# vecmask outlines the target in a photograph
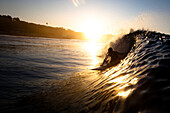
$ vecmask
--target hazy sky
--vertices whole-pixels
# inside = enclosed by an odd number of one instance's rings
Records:
[[[147,29],[154,30],[166,33],[170,33],[170,0],[0,0],[0,15],[10,15],[13,17],[18,17],[22,20],[26,21],[45,25],[46,22],[48,22],[50,26],[61,27],[72,29],[76,31],[82,31],[82,27],[84,23],[88,20],[98,21],[98,23],[102,23],[102,27],[104,28],[104,33],[114,33],[124,29],[135,28],[135,29],[139,28],[143,28]]]

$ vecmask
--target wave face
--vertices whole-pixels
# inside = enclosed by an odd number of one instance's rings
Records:
[[[169,106],[168,104],[170,100],[170,70],[170,36],[168,35],[158,33],[154,32],[142,31],[137,31],[126,35],[129,36],[133,36],[136,38],[136,42],[130,51],[125,59],[121,61],[118,65],[107,70],[101,73],[101,78],[95,81],[88,87],[89,91],[85,93],[85,94],[82,98],[83,102],[86,103],[82,109],[81,112],[112,112],[134,113],[139,112],[169,112]]]

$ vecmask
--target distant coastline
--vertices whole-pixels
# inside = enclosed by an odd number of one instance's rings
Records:
[[[85,37],[83,33],[81,32],[76,32],[72,30],[63,28],[64,27],[52,27],[38,24],[25,22],[26,21],[21,21],[18,17],[12,18],[11,16],[7,15],[0,15],[0,35],[8,35],[21,36],[38,37],[54,38],[65,39],[85,39]]]

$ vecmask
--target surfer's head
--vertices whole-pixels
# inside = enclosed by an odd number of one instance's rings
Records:
[[[113,49],[110,47],[108,50],[109,53],[113,52]]]

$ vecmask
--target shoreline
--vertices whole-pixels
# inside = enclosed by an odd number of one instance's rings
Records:
[[[82,39],[74,38],[67,38],[57,37],[59,38],[53,37],[47,37],[43,36],[45,37],[38,36],[34,36],[20,35],[10,35],[4,34],[0,34],[0,36],[9,37],[7,36],[11,37],[24,38],[24,37],[29,38],[44,38],[57,39],[69,39],[73,40],[71,39],[76,40],[85,40],[86,42],[86,39]]]

